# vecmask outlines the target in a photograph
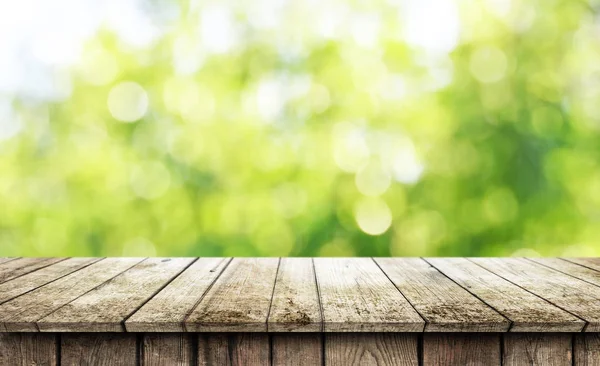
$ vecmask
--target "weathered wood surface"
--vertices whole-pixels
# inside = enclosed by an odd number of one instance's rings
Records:
[[[57,335],[46,334],[8,333],[0,333],[0,365],[10,365],[27,366],[36,365],[53,366],[58,364],[57,339]]]
[[[0,283],[16,278],[44,267],[45,267],[64,260],[67,258],[20,258],[15,260],[10,261],[0,264]]]
[[[195,343],[197,338],[193,334],[179,333],[148,333],[143,336],[143,343],[141,351],[141,355],[142,365],[147,366],[185,366],[194,364],[196,354],[195,349]]]
[[[423,335],[423,366],[430,366],[445,365],[452,366],[497,366],[501,365],[501,342],[499,334],[438,333],[427,333]]]
[[[544,365],[561,366],[571,366],[573,363],[573,357],[572,346],[573,338],[571,334],[533,333],[526,333],[524,334],[508,334],[504,336],[503,358],[503,365],[508,366]]]
[[[404,365],[418,365],[418,337],[412,334],[384,333],[333,333],[325,335],[325,364],[339,366],[381,366]]]
[[[106,333],[98,333],[76,334],[73,333],[61,335],[61,346],[60,357],[62,366],[85,366],[89,365],[100,366],[129,366],[137,364],[138,354],[137,340],[136,335],[132,334]]]
[[[198,346],[198,364],[210,366],[224,365],[239,366],[266,366],[270,365],[270,344],[268,335],[265,333],[250,333],[230,334],[203,334],[199,335]]]
[[[323,334],[291,332],[293,333],[277,333],[272,335],[271,340],[272,348],[271,352],[272,356],[272,364],[279,366],[314,365],[323,365]]]
[[[573,349],[575,365],[580,366],[600,366],[600,333],[586,333],[584,334],[576,334],[573,344]]]

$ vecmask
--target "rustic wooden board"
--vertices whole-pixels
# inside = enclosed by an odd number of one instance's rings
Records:
[[[92,290],[36,322],[40,331],[55,332],[115,332],[124,331],[123,322],[134,312],[138,309],[194,261],[192,258],[149,258],[138,264],[97,288]]]
[[[296,333],[286,334],[279,333],[271,335],[272,355],[272,364],[276,366],[314,365],[323,365],[323,343],[322,334],[318,333]]]
[[[600,258],[561,258],[564,260],[584,266],[592,269],[600,271]]]
[[[573,349],[575,365],[580,366],[600,366],[600,333],[588,333],[586,334],[578,334],[574,335],[574,340]]]
[[[0,333],[0,365],[12,365],[29,366],[33,365],[46,366],[52,366],[57,365],[57,336],[49,334],[13,333]]]
[[[323,311],[324,331],[329,332],[384,332],[388,331],[403,332],[419,332],[423,330],[424,321],[384,274],[370,258],[315,258],[314,262]]]
[[[10,331],[14,332],[25,331],[38,331],[36,322],[45,316],[105,282],[143,260],[142,258],[107,258],[39,288],[0,305],[0,331]]]
[[[138,356],[136,334],[98,333],[79,334],[71,333],[61,335],[61,366],[68,366],[129,366],[136,365]]]
[[[542,334],[538,333],[527,333],[525,334],[508,334],[504,335],[503,360],[503,365],[508,366],[544,365],[553,366],[572,366],[573,362],[572,345],[572,335],[551,333]]]
[[[198,364],[210,366],[226,365],[231,366],[253,366],[270,365],[270,351],[269,338],[266,333],[236,333],[220,334],[200,334],[198,341]]]
[[[513,322],[510,332],[578,332],[583,329],[585,322],[542,299],[464,258],[425,258],[428,262],[455,282],[489,305]]]
[[[100,260],[102,258],[70,258],[19,277],[0,284],[0,304],[8,301],[18,296],[42,286],[76,271]]]
[[[19,259],[19,257],[1,257],[0,260],[0,264],[14,260]]]
[[[579,317],[588,322],[584,330],[588,332],[600,332],[600,287],[591,284],[522,258],[471,258],[470,260],[487,269],[529,291],[547,300],[553,304]]]
[[[67,258],[21,258],[10,261],[0,264],[0,283],[13,279],[47,266],[64,260]]]
[[[599,286],[600,286],[600,271],[596,270],[574,263],[558,258],[528,258],[529,260],[540,264],[566,274],[593,284]]]
[[[510,322],[500,314],[449,279],[428,263],[419,258],[377,258],[376,261],[391,280],[420,314],[427,322],[425,332],[503,332],[508,330]]]
[[[335,366],[347,366],[351,365],[364,366],[411,365],[418,365],[418,336],[411,334],[389,333],[333,333],[325,335],[325,364]]]
[[[481,333],[477,334],[461,333],[425,333],[423,336],[423,366],[436,366],[440,365],[449,366],[480,366],[484,365],[488,366],[501,365],[501,342],[499,334],[491,334]]]
[[[268,322],[268,332],[320,332],[322,325],[322,319],[313,263],[312,258],[282,258],[280,264],[275,284]]]
[[[186,330],[196,332],[266,332],[268,315],[279,262],[278,258],[235,258],[223,272],[185,322]]]
[[[195,335],[182,333],[148,333],[143,336],[142,354],[141,358],[143,366],[189,366],[194,364],[195,351],[197,339]]]
[[[215,280],[229,264],[231,258],[200,258],[128,319],[124,324],[128,332],[185,332],[184,321],[203,297]]]

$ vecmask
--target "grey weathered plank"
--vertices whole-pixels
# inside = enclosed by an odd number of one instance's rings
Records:
[[[280,264],[273,294],[268,322],[268,332],[292,332],[296,331],[307,332],[320,332],[322,323],[319,300],[312,258],[282,258]]]
[[[440,271],[506,317],[513,322],[510,332],[578,332],[583,329],[585,322],[569,313],[528,292],[523,289],[464,258],[427,258],[425,259]]]
[[[11,261],[18,259],[20,258],[18,257],[1,257],[0,260],[0,264]]]
[[[178,332],[185,331],[184,321],[216,279],[227,266],[232,258],[200,258],[128,319],[125,324],[127,331],[132,332]]]
[[[540,333],[526,333],[524,334],[508,334],[504,335],[503,360],[503,365],[507,366],[534,365],[563,366],[572,366],[573,362],[572,345],[572,334]]]
[[[580,366],[600,366],[600,333],[587,333],[585,334],[575,334],[573,349],[575,365]]]
[[[436,269],[420,258],[377,258],[376,261],[413,306],[427,322],[425,332],[503,332],[508,330],[510,322],[497,312],[445,276]]]
[[[125,331],[122,322],[131,314],[153,296],[158,291],[194,261],[192,258],[149,258],[140,263],[93,290],[65,305],[56,311],[37,321],[40,331],[55,332],[114,332]]]
[[[194,350],[196,346],[196,338],[192,334],[180,333],[146,333],[143,337],[142,366],[187,366],[195,364],[193,359],[195,355]]]
[[[57,339],[56,335],[45,334],[5,333],[0,333],[0,365],[13,365],[28,366],[35,365],[52,366],[57,365]]]
[[[253,366],[270,365],[270,351],[269,338],[266,333],[236,333],[220,334],[200,334],[198,341],[198,364],[212,366],[222,365],[235,366]]]
[[[423,330],[424,321],[378,267],[370,258],[315,258],[314,263],[323,311],[324,332],[384,332],[388,331],[405,332],[419,332]]]
[[[561,258],[564,260],[584,266],[592,269],[600,271],[600,258],[596,257],[592,258]]]
[[[484,365],[488,366],[501,365],[501,342],[499,334],[491,334],[481,333],[477,334],[467,333],[427,333],[423,335],[423,366],[435,366],[439,365],[450,366],[480,366]]]
[[[99,333],[77,334],[71,333],[61,335],[61,366],[68,366],[92,365],[97,366],[131,366],[137,364],[137,346],[136,335],[132,334],[106,333]]]
[[[529,260],[540,264],[566,274],[594,284],[600,287],[600,270],[596,270],[568,261],[558,258],[528,258]]]
[[[13,279],[47,266],[64,260],[67,258],[21,258],[14,260],[0,264],[0,283]]]
[[[0,305],[0,331],[39,331],[35,322],[57,309],[105,282],[143,260],[142,258],[107,258],[32,291]]]
[[[418,365],[418,337],[412,334],[392,333],[334,333],[330,334],[325,334],[325,364],[335,366],[348,366],[352,365],[363,366],[411,365]]]
[[[600,331],[600,287],[591,284],[522,258],[470,258],[473,262],[535,294],[588,322],[584,331],[593,332]]]
[[[10,300],[18,296],[35,289],[96,262],[102,258],[71,258],[66,260],[62,261],[0,284],[0,304]]]
[[[235,258],[223,272],[185,322],[185,326],[188,331],[201,332],[267,332],[267,321],[279,259],[275,258]]]
[[[272,364],[276,366],[315,365],[323,365],[322,333],[296,333],[281,334],[283,333],[272,334],[272,346]]]

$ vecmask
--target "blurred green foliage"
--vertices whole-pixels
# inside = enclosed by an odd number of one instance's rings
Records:
[[[41,64],[23,73],[35,79],[38,68],[50,75],[51,92],[41,95],[17,87],[0,89],[0,256],[94,256],[147,255],[192,256],[418,256],[596,255],[600,254],[600,46],[599,3],[575,0],[379,1],[262,1],[250,2],[133,2],[143,25],[128,33],[104,20],[83,39],[72,60],[63,62],[59,53],[74,50],[51,43],[50,59],[33,48],[31,59]]]

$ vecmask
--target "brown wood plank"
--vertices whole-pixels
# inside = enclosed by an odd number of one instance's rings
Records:
[[[187,315],[191,313],[195,306],[199,302],[215,280],[229,264],[231,258],[200,258],[128,319],[125,324],[127,331],[132,332],[185,332],[184,321]]]
[[[479,333],[480,334],[458,333],[425,333],[423,336],[423,365],[426,366],[430,365],[435,366],[441,365],[448,366],[480,366],[484,365],[488,366],[501,365],[501,342],[499,334]]]
[[[600,271],[600,258],[595,257],[593,258],[561,258],[564,260],[584,266],[595,270]]]
[[[387,331],[406,332],[419,332],[423,330],[424,321],[384,274],[370,258],[315,258],[314,263],[323,311],[324,331],[329,332],[383,332]]]
[[[107,258],[66,276],[62,278],[0,305],[0,331],[39,331],[35,322],[80,296],[100,285],[143,260],[142,258]]]
[[[419,258],[377,258],[376,261],[391,280],[406,297],[427,323],[425,328],[425,332],[503,332],[508,330],[510,322],[500,314],[449,279],[428,263]]]
[[[70,333],[61,335],[61,366],[131,366],[137,364],[137,343],[135,334],[104,333],[86,334],[80,334]]]
[[[584,321],[511,283],[472,262],[464,258],[426,258],[427,261],[451,279],[489,305],[513,322],[510,332],[580,332],[585,325]]]
[[[544,333],[529,333],[525,334],[504,334],[503,365],[508,366],[544,365],[553,366],[572,366],[573,362],[572,345],[572,334]]]
[[[33,365],[46,366],[50,366],[57,365],[57,336],[49,334],[13,333],[0,333],[0,365],[12,365],[29,366]]]
[[[148,258],[102,285],[60,308],[37,322],[40,331],[55,332],[117,332],[125,330],[123,324],[125,319],[152,297],[164,286],[193,262],[194,258]]]
[[[269,338],[266,333],[250,333],[206,334],[199,334],[198,345],[198,365],[217,366],[221,365],[236,366],[253,366],[270,365],[270,351]]]
[[[275,258],[235,258],[217,280],[185,322],[186,330],[196,332],[267,332],[267,321],[279,260]]]
[[[319,300],[312,258],[282,258],[279,266],[268,322],[268,332],[320,332],[322,324]]]
[[[322,333],[294,333],[286,334],[278,333],[272,335],[272,351],[272,364],[276,366],[314,365],[323,365]]]
[[[194,351],[196,339],[193,335],[182,333],[148,333],[143,335],[142,365],[147,366],[189,366],[194,364]]]
[[[0,284],[0,304],[10,300],[18,296],[35,289],[87,266],[102,259],[100,258],[70,258],[22,276]]]
[[[18,257],[0,257],[0,264],[11,261],[12,261],[20,258]]]
[[[575,334],[573,349],[574,355],[575,365],[580,366],[600,366],[600,333],[588,333],[586,334]]]
[[[390,333],[334,333],[330,334],[325,334],[325,365],[331,365],[348,366],[352,365],[363,366],[411,365],[418,365],[418,336],[412,334]]]
[[[558,258],[528,258],[528,260],[535,262],[553,269],[566,274],[591,283],[600,287],[600,270],[595,270],[575,263]]]
[[[474,262],[492,272],[545,299],[557,306],[579,317],[589,323],[583,330],[589,332],[600,332],[600,287],[591,284],[522,258],[469,258]]]
[[[13,279],[47,266],[64,260],[67,258],[21,258],[10,261],[0,264],[0,283]]]

